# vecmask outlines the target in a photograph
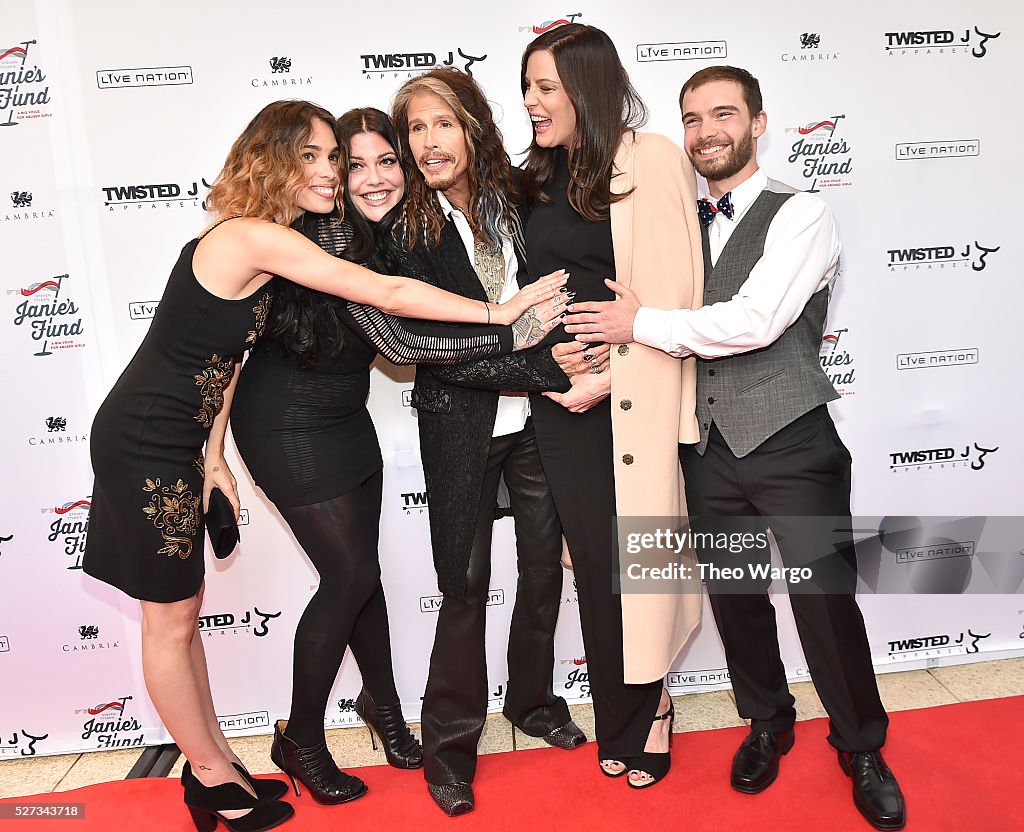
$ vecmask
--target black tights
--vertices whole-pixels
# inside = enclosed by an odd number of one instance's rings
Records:
[[[356,488],[330,500],[306,506],[278,508],[320,576],[320,584],[298,622],[295,638],[291,708],[286,734],[299,745],[306,748],[324,741],[324,717],[329,697],[348,645],[352,650],[367,689],[377,704],[398,703],[392,664],[386,601],[381,582],[377,547],[382,490],[382,474],[380,470]]]

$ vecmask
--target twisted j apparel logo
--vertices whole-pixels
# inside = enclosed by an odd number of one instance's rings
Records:
[[[407,79],[435,68],[454,66],[473,77],[472,66],[487,59],[487,54],[475,55],[459,47],[454,50],[436,52],[430,51],[416,52],[364,54],[360,56],[363,66],[361,71],[364,77],[381,79],[387,76]]]
[[[989,42],[1000,37],[1001,32],[991,33],[985,32],[975,26],[961,31],[947,30],[898,31],[885,32],[885,50],[888,56],[953,55],[972,56],[980,60],[988,54]]]

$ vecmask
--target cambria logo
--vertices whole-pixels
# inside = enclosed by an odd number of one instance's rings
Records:
[[[976,58],[983,58],[987,54],[989,41],[1000,37],[1001,32],[990,34],[982,31],[976,26],[964,30],[963,36],[952,30],[885,32],[886,43],[885,50],[889,56],[899,55],[944,54],[970,54]]]
[[[253,88],[262,88],[294,86],[312,84],[313,80],[312,76],[280,77],[284,75],[290,75],[292,68],[292,59],[284,56],[269,57],[268,62],[271,72],[271,77],[253,77],[250,82]]]
[[[519,25],[518,32],[528,32],[534,35],[539,35],[557,27],[575,22],[582,17],[582,13],[566,13],[564,17],[553,20],[549,20],[539,24]]]
[[[16,221],[48,219],[54,217],[55,213],[53,209],[39,209],[30,211],[24,210],[13,210],[9,212],[4,212],[0,219],[4,223]],[[13,209],[22,209],[31,208],[33,204],[33,193],[26,190],[15,190],[10,193],[11,205]]]
[[[894,661],[904,661],[942,656],[959,655],[972,655],[980,652],[979,643],[993,634],[976,634],[970,628],[954,636],[949,634],[940,634],[889,641],[889,658]]]
[[[410,78],[432,69],[444,66],[456,66],[472,77],[472,65],[486,59],[488,55],[476,56],[457,48],[454,52],[449,50],[444,60],[438,61],[438,54],[442,55],[446,53],[422,52],[365,54],[360,56],[363,63],[362,74],[367,77],[383,78],[388,75],[396,79],[404,74],[404,78]],[[456,53],[460,59],[456,61]]]
[[[29,437],[28,444],[33,447],[42,446],[49,446],[73,444],[88,441],[88,434],[67,434],[67,418],[60,416],[45,417],[45,424],[47,428],[47,435]]]
[[[41,86],[47,77],[38,65],[27,66],[30,49],[38,42],[34,39],[9,47],[0,46],[0,117],[6,112],[6,120],[0,122],[0,126],[17,126],[21,121],[49,117],[52,113],[41,110],[40,105],[50,104],[49,85]]]
[[[908,269],[961,268],[968,266],[975,271],[983,271],[987,265],[986,257],[1000,250],[1001,246],[989,247],[981,244],[975,240],[972,247],[970,242],[963,244],[962,251],[960,245],[948,245],[886,250],[889,257],[888,265],[891,272],[900,267],[904,272]]]
[[[99,633],[99,628],[94,625],[81,625],[78,629],[81,640],[98,639]]]
[[[936,468],[967,468],[977,471],[985,467],[987,456],[998,451],[999,447],[984,447],[975,442],[964,446],[963,452],[952,447],[918,450],[890,452],[891,461],[890,468],[893,472],[900,470],[904,471]]]
[[[174,183],[166,183],[147,185],[118,185],[100,187],[104,194],[104,205],[109,212],[114,212],[119,208],[123,213],[133,207],[137,210],[175,207],[180,208],[201,206],[205,210],[205,201],[200,199],[200,184],[208,190],[211,186],[204,178],[181,185]]]
[[[199,628],[210,638],[216,633],[222,636],[227,635],[236,635],[247,630],[255,637],[265,637],[269,631],[268,622],[281,616],[282,612],[264,613],[254,606],[251,611],[246,610],[240,618],[231,613],[203,615],[199,617]],[[260,620],[255,623],[253,615]]]
[[[66,431],[67,420],[63,417],[55,417],[47,417],[45,421],[48,429],[50,432],[61,431]]]
[[[817,62],[839,59],[839,52],[819,51],[822,37],[817,33],[804,32],[799,36],[800,52],[783,52],[780,57],[783,62]]]
[[[33,197],[32,193],[25,191],[15,191],[11,193],[12,205],[14,207],[31,207]]]
[[[816,193],[822,188],[848,186],[852,184],[849,178],[852,168],[851,149],[844,138],[836,138],[839,122],[847,117],[843,113],[827,119],[809,123],[802,127],[786,128],[785,132],[798,134],[797,140],[793,143],[788,160],[791,164],[799,164],[801,175],[811,182],[807,192]]]
[[[116,649],[120,647],[119,641],[99,642],[100,628],[92,623],[77,627],[79,643],[66,643],[62,645],[62,652],[69,653],[86,652],[100,650]]]
[[[70,277],[67,273],[31,284],[27,287],[7,290],[7,294],[23,298],[15,309],[14,326],[19,327],[27,323],[33,341],[42,342],[41,349],[33,355],[48,356],[53,354],[52,350],[58,350],[85,346],[75,338],[83,334],[83,320],[73,299],[60,299],[63,282]]]

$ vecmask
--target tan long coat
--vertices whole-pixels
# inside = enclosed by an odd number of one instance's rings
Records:
[[[632,195],[612,205],[610,214],[617,281],[636,291],[642,305],[664,309],[701,307],[703,292],[703,261],[696,207],[696,187],[693,169],[684,152],[671,140],[656,134],[627,133],[617,149],[612,189],[619,194],[635,188]],[[621,517],[686,515],[683,480],[678,458],[678,442],[695,443],[699,437],[695,413],[696,365],[693,357],[681,361],[658,350],[634,343],[611,348],[611,396],[617,514]],[[626,683],[648,683],[664,676],[700,620],[701,595],[691,592],[622,595],[625,678]]]

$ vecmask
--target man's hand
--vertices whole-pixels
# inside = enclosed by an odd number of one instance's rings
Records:
[[[580,374],[572,377],[572,389],[565,393],[545,392],[543,395],[555,401],[573,413],[583,413],[610,395],[610,371],[606,371],[596,374],[590,373]]]
[[[565,320],[567,332],[573,333],[578,341],[586,343],[600,342],[613,343],[629,343],[633,341],[633,323],[637,312],[641,305],[635,293],[628,288],[614,281],[605,279],[605,284],[618,296],[617,300],[609,302],[586,302],[574,303],[569,306],[570,313]]]
[[[576,341],[572,341],[557,344],[552,347],[552,356],[570,379],[579,374],[595,372],[592,368],[597,367],[597,372],[603,371],[608,365],[610,350],[610,345],[606,344],[592,346]]]

